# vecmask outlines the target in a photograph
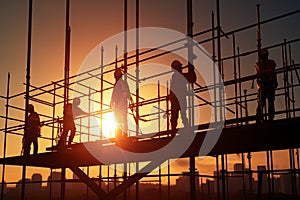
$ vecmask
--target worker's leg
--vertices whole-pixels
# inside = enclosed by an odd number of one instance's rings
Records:
[[[187,106],[186,99],[184,99],[180,101],[180,109],[182,121],[184,125],[184,127],[188,127],[188,119],[186,113]]]
[[[275,98],[275,92],[273,89],[268,96],[268,106],[269,120],[272,121],[273,121],[275,113],[275,108],[274,104]]]
[[[257,123],[260,123],[263,119],[263,109],[265,105],[266,101],[266,95],[263,93],[265,93],[264,90],[259,89],[258,93],[257,104],[256,115],[256,119]]]
[[[180,107],[179,103],[177,99],[172,99],[171,102],[171,116],[170,121],[172,130],[175,130],[177,126],[178,116],[180,108]]]
[[[60,139],[58,143],[58,146],[65,146],[66,144],[66,140],[69,129],[65,128],[63,128],[63,131],[60,137]]]
[[[70,129],[71,131],[71,133],[69,137],[68,144],[69,145],[71,145],[75,136],[76,132],[76,127],[75,126]]]
[[[34,150],[34,154],[37,154],[38,152],[38,138],[37,137],[34,139],[33,139],[32,143],[33,141]]]
[[[116,127],[115,134],[116,138],[120,138],[122,135],[122,118],[120,113],[115,111],[114,113],[114,117],[117,124],[116,123]]]
[[[23,155],[29,155],[30,153],[30,148],[31,142],[27,137],[25,140],[24,138],[23,149]]]

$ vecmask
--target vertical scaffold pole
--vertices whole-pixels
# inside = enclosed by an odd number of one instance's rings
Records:
[[[245,165],[244,154],[242,151],[241,155],[242,163],[242,183],[243,187],[242,185],[243,189],[243,199],[246,199],[246,191],[245,176]]]
[[[219,164],[219,155],[216,155],[216,174],[214,176],[216,177],[217,189],[217,199],[219,200],[221,199],[220,192],[220,179]]]
[[[139,116],[139,29],[139,0],[136,0],[136,72],[135,70],[136,74],[136,116]],[[139,129],[139,122],[137,119],[136,130],[136,135],[138,135]]]
[[[99,64],[101,64],[100,68],[101,72],[100,89],[101,93],[100,91],[100,140],[104,139],[103,138],[103,123],[102,125],[103,121],[103,98],[104,86],[103,82],[104,74],[103,76],[104,71],[103,66],[104,63],[103,62],[104,50],[102,45],[101,50],[101,56],[100,60],[101,58],[101,63]]]
[[[124,0],[124,65],[125,81],[127,77],[126,72],[127,74],[127,54],[128,56],[127,51],[127,20],[128,22],[127,17],[127,0]]]
[[[211,16],[212,30],[211,28],[212,32],[212,55],[213,53],[212,57],[213,63],[212,69],[213,67],[213,80],[214,86],[213,90],[214,94],[214,122],[217,122],[217,98],[216,100],[217,96],[216,83],[216,73],[215,64],[216,60],[215,51],[215,29],[214,25],[215,27],[214,20],[214,12],[212,12]]]
[[[65,58],[64,77],[64,108],[65,110],[65,106],[68,102],[69,98],[69,76],[70,52],[70,35],[71,31],[69,23],[69,7],[70,3],[69,0],[66,0],[66,19],[65,23],[66,23],[65,29],[66,27],[65,34]],[[67,169],[63,168],[61,170],[61,200],[64,200],[65,198],[65,180],[66,170]]]
[[[192,0],[187,0],[187,22],[188,48],[188,62],[193,65],[193,45],[192,41],[193,33],[193,22],[192,9],[193,11],[192,4]],[[196,198],[196,187],[195,180],[196,182],[195,175],[195,156],[190,156],[189,161],[190,159],[190,198],[191,200],[195,200]],[[189,121],[190,126],[194,126],[194,108],[193,95],[188,94],[189,112]],[[190,83],[188,89],[189,91],[193,91],[193,87]],[[188,133],[191,134],[195,134],[193,133]]]
[[[241,81],[239,81],[239,94],[240,110],[240,117],[243,118],[243,114],[242,99],[242,85]],[[240,51],[238,46],[237,48],[237,57],[238,55],[237,59],[239,60],[237,60],[238,64],[237,62],[238,68],[238,79],[240,80],[241,78],[241,68],[240,55]],[[241,126],[242,124],[244,122],[241,122]]]
[[[139,0],[136,0],[136,116],[139,116],[139,29]],[[136,184],[136,200],[139,200],[139,181],[137,181]],[[136,135],[138,135],[139,131],[139,122],[137,119],[136,128]],[[136,162],[136,170],[139,171],[139,164],[140,163]]]
[[[270,150],[268,150],[266,151],[267,155],[266,153],[267,165],[267,176],[268,180],[267,178],[268,182],[268,195],[269,199],[272,199],[272,194],[271,179],[271,174],[270,170],[271,172],[270,161]]]
[[[160,97],[161,99],[160,88],[160,82],[158,79],[158,89],[157,87],[158,91],[158,132],[162,131],[161,130],[161,116],[160,118],[161,114],[161,104]]]
[[[260,55],[258,54],[260,54],[261,46],[262,46],[261,41],[261,28],[260,24],[261,26],[260,21],[260,4],[258,4],[256,5],[257,21],[257,50],[258,52],[257,57],[259,62]]]
[[[262,44],[261,43],[261,35],[260,12],[260,4],[257,4],[256,6],[257,22],[257,62],[260,62],[260,52]],[[260,87],[259,90],[259,105],[260,103],[259,108],[260,108],[259,113],[259,120],[264,119],[266,118],[264,117],[262,117],[264,112],[263,111],[262,102],[261,100],[262,96],[261,92],[262,92],[261,86],[258,87]]]
[[[166,199],[171,200],[171,195],[170,191],[171,187],[171,183],[169,182],[171,182],[170,177],[171,172],[170,169],[170,159],[167,160],[168,164],[167,168],[168,174],[168,178],[167,176],[168,180],[168,198]]]
[[[52,114],[52,122],[53,120],[52,127],[52,136],[51,145],[53,148],[54,144],[54,140],[55,124],[55,120],[56,108],[55,110],[56,106],[56,84],[58,83],[54,82],[53,85],[53,98],[52,107],[53,105]],[[50,171],[50,180],[49,195],[49,199],[51,200],[52,198],[52,180],[53,172],[53,168],[51,168]],[[57,126],[57,130],[59,130],[59,126]]]
[[[218,50],[217,48],[218,60],[218,65],[219,73],[223,72],[222,71],[222,65],[221,58],[222,60],[221,51],[221,34],[220,36],[221,30],[220,9],[220,1],[218,0],[216,0],[217,12],[217,42]],[[221,156],[222,174],[221,172],[222,181],[222,194],[223,200],[226,200],[226,187],[224,165],[224,154],[222,154]],[[223,103],[222,99],[223,93],[223,88],[221,87],[222,79],[221,75],[219,75],[219,81],[218,79],[219,85],[219,97],[220,115],[220,121],[224,120],[223,119]]]
[[[218,69],[220,74],[219,77],[218,81],[219,83],[219,97],[220,117],[220,121],[224,120],[223,119],[223,109],[222,92],[223,88],[221,87],[222,77],[221,78],[222,65],[221,58],[222,60],[221,53],[221,28],[220,11],[220,1],[218,0],[216,0],[217,10],[217,43],[218,49],[217,47],[218,63]]]
[[[251,157],[251,152],[248,152],[247,155],[248,162],[249,174],[249,184],[250,192],[253,192],[252,176],[253,171],[252,173]]]
[[[70,65],[69,67],[70,61],[70,35],[71,31],[69,23],[69,0],[66,0],[66,24],[65,29],[66,27],[65,34],[65,59],[64,76],[64,106],[67,102],[68,104],[69,92],[69,77]]]
[[[285,38],[284,40],[283,52],[284,62],[284,66],[283,64],[284,70],[284,80],[285,96],[286,111],[286,117],[289,118],[291,117],[290,106],[290,97],[289,90],[290,86],[289,81],[289,72],[288,74],[289,66],[288,62],[287,47],[287,43]]]
[[[192,200],[196,200],[196,180],[195,175],[196,171],[195,166],[195,156],[190,156],[189,160],[190,162],[190,199]]]
[[[161,169],[161,165],[159,165],[158,170],[159,175],[158,176],[159,182],[158,180],[159,188],[159,200],[162,200],[162,178]]]
[[[234,73],[234,83],[235,99],[235,109],[236,121],[236,125],[239,125],[238,118],[239,118],[238,105],[238,93],[237,88],[238,90],[237,85],[237,72],[236,55],[236,49],[235,38],[235,34],[232,35],[233,39],[232,37],[233,43],[233,51],[234,59],[233,57]]]
[[[124,0],[124,32],[124,62],[124,66],[125,80],[127,83],[127,54],[127,23],[128,19],[127,21],[128,10],[127,7],[128,3],[127,0]],[[124,165],[123,181],[124,183],[127,179],[127,163],[122,164]],[[123,195],[123,200],[127,200],[127,195],[128,197],[127,190],[128,189],[125,189]],[[128,134],[129,136],[129,133]]]
[[[8,73],[7,86],[6,104],[5,116],[5,127],[4,138],[3,143],[4,141],[3,148],[3,159],[7,158],[6,157],[6,153],[7,139],[7,132],[8,122],[9,102],[10,83],[10,73]],[[2,177],[1,194],[1,200],[3,200],[4,196],[5,178],[5,163],[3,163],[2,168]]]
[[[188,63],[192,65],[193,65],[194,56],[193,49],[193,40],[192,42],[193,34],[193,15],[192,0],[187,0],[187,30],[188,42],[187,40],[188,46]],[[188,89],[189,93],[188,98],[188,105],[187,103],[189,110],[188,108],[189,120],[189,125],[193,127],[194,125],[194,105],[193,84],[188,84]]]
[[[27,56],[26,81],[26,86],[25,105],[25,121],[24,132],[25,136],[27,133],[27,127],[28,115],[28,111],[27,106],[28,108],[29,101],[30,95],[29,97],[30,83],[31,57],[31,44],[32,26],[32,0],[29,0],[29,4],[28,23],[28,31],[27,50]],[[21,199],[24,200],[25,198],[25,187],[26,171],[26,167],[27,166],[23,165],[22,170],[22,180]]]
[[[289,62],[289,69],[291,80],[290,86],[291,88],[292,98],[291,96],[292,106],[292,111],[293,117],[296,117],[295,108],[295,99],[294,86],[295,88],[294,83],[293,73],[294,65],[292,59],[292,51],[290,43],[288,46]]]

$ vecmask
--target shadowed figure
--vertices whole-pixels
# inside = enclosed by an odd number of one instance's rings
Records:
[[[275,91],[278,85],[276,74],[275,70],[276,64],[273,60],[268,59],[268,57],[269,53],[267,49],[262,49],[259,53],[259,61],[255,66],[256,71],[257,75],[257,83],[258,93],[257,106],[256,113],[257,123],[260,123],[263,119],[263,108],[265,107],[266,103],[266,99],[268,99],[268,118],[271,122],[274,119],[275,109],[274,103],[275,99]]]
[[[60,137],[60,139],[58,143],[58,146],[61,147],[66,145],[66,142],[69,131],[71,132],[68,141],[68,145],[71,145],[73,141],[76,131],[76,127],[74,122],[74,118],[75,118],[78,116],[84,115],[88,115],[88,113],[83,111],[82,109],[78,107],[80,103],[80,99],[78,98],[74,98],[73,100],[73,104],[69,103],[65,105],[63,123],[63,131]]]
[[[68,145],[71,145],[72,142],[76,132],[76,128],[75,126],[73,114],[72,105],[71,103],[67,103],[64,108],[63,121],[63,131],[60,137],[58,144],[59,147],[62,147],[66,145],[66,141],[69,131],[71,132],[68,141]]]
[[[116,134],[116,138],[122,136],[122,132],[125,136],[127,136],[128,128],[128,123],[127,119],[128,113],[128,109],[129,101],[132,100],[128,84],[125,80],[122,79],[122,72],[121,68],[116,69],[114,73],[115,81],[116,81],[113,90],[110,105],[113,110],[114,116],[117,123]]]
[[[171,103],[171,116],[170,121],[172,130],[175,130],[177,128],[179,112],[180,110],[182,121],[185,127],[189,126],[188,125],[188,120],[186,114],[187,105],[186,98],[188,94],[187,85],[187,83],[195,83],[196,79],[196,75],[194,71],[194,66],[190,64],[187,65],[188,69],[188,73],[183,73],[182,70],[182,63],[177,60],[174,60],[171,65],[172,69],[174,70],[174,74],[172,76],[170,86],[171,91],[169,97],[169,99]]]
[[[30,155],[31,143],[33,143],[34,149],[34,154],[37,154],[38,152],[38,138],[40,135],[40,126],[41,128],[40,120],[39,116],[37,112],[35,112],[34,107],[32,104],[29,104],[27,108],[29,115],[27,119],[27,129],[25,132],[23,139],[23,155]]]

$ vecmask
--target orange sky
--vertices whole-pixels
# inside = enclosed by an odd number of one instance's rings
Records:
[[[64,28],[65,2],[60,0],[44,0],[42,1],[34,1],[33,10],[33,17],[31,67],[31,84],[37,86],[44,85],[63,78],[64,54]],[[70,10],[71,40],[71,75],[75,75],[81,64],[92,49],[105,39],[123,30],[123,4],[121,0],[105,1],[87,0],[89,1],[71,0]],[[1,78],[0,95],[5,97],[6,89],[7,72],[11,72],[11,94],[15,94],[26,90],[23,84],[25,81],[27,34],[27,1],[21,0],[2,0],[0,4],[0,73]],[[300,8],[300,1],[259,1],[243,2],[236,0],[221,2],[222,29],[226,32],[255,22],[255,4],[261,3],[262,19],[267,19]],[[156,26],[173,29],[184,33],[186,28],[185,2],[169,0],[162,2],[158,0],[141,2],[140,15],[140,27]],[[300,36],[300,30],[298,25],[299,15],[291,19],[282,20],[277,24],[268,26],[263,29],[263,45],[269,45],[275,42],[281,42],[283,38],[292,39]],[[194,32],[210,29],[211,11],[215,9],[215,2],[206,0],[194,1]],[[255,30],[236,37],[242,52],[251,49],[255,49]],[[8,141],[7,155],[18,155],[20,151],[21,138],[16,136],[9,136]],[[128,29],[135,27],[135,1],[129,1],[128,16],[129,20]],[[247,74],[254,73],[253,65],[255,57],[244,59],[242,73]],[[20,173],[15,173],[16,167],[7,167],[7,179],[16,181],[21,178]],[[284,156],[279,155],[286,153],[279,152],[275,167],[288,167]],[[231,55],[231,40],[223,41],[223,48],[222,55]],[[200,166],[202,162],[205,167],[201,171],[209,173],[214,162],[205,159],[197,164]],[[257,155],[257,159],[253,159],[253,165],[265,164],[264,155]],[[0,107],[1,117],[5,114],[4,107],[5,101],[0,98]],[[22,97],[17,100],[10,102],[22,107],[24,103]],[[175,169],[179,171],[187,170],[188,166],[178,164]],[[232,70],[228,69],[225,78],[232,77]],[[237,162],[238,156],[233,154],[231,163]],[[46,109],[42,106],[38,106],[36,111],[41,112]],[[49,172],[42,170],[43,178],[46,179]],[[13,116],[22,117],[22,113],[9,113]],[[1,156],[3,152],[3,140],[1,139],[0,152]],[[211,45],[203,45],[211,54]],[[274,56],[275,61],[280,65],[281,61],[278,57]],[[4,120],[0,119],[1,127],[4,127]],[[41,149],[49,144],[41,143]],[[279,100],[275,105],[280,106]],[[34,171],[29,169],[28,174]],[[254,113],[254,108],[250,111]],[[277,51],[273,54],[278,55]]]

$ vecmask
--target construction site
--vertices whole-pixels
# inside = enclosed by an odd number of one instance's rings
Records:
[[[300,89],[299,66],[300,38],[284,38],[271,45],[264,45],[264,30],[276,26],[286,19],[299,19],[300,9],[261,20],[261,5],[251,8],[258,18],[252,24],[233,30],[222,29],[220,2],[216,0],[216,7],[209,17],[211,26],[199,32],[194,32],[193,0],[186,0],[186,9],[182,11],[186,13],[186,32],[181,34],[176,32],[174,37],[167,34],[169,41],[165,43],[154,42],[154,45],[144,46],[142,41],[150,29],[140,27],[139,0],[135,1],[135,16],[136,29],[128,30],[127,0],[123,1],[124,13],[123,20],[124,33],[120,35],[120,41],[112,44],[110,49],[103,43],[96,47],[89,58],[77,74],[70,74],[70,42],[72,28],[69,22],[70,1],[66,0],[65,53],[64,77],[45,85],[32,85],[30,81],[30,58],[27,63],[25,91],[17,94],[10,90],[10,73],[7,77],[7,96],[1,96],[1,107],[5,107],[5,113],[0,114],[3,123],[0,127],[2,141],[0,162],[1,166],[1,200],[16,199],[91,199],[102,199],[145,200],[149,199],[172,200],[187,198],[191,200],[268,199],[300,199],[300,168],[299,151],[300,143],[297,134],[300,122]],[[256,112],[258,101],[257,77],[254,66],[259,61],[259,53],[263,49],[267,49],[271,58],[276,57],[276,73],[278,84],[275,93],[275,105],[274,120],[268,120],[268,106],[262,108],[262,121],[258,124]],[[188,125],[180,119],[176,130],[171,126],[170,79],[172,72],[170,65],[176,59],[182,62],[186,72],[189,63],[195,66],[197,80],[187,84],[186,111]],[[128,126],[121,137],[116,135],[111,118],[113,111],[109,102],[115,85],[114,74],[119,68],[123,70],[123,79],[128,82],[132,99],[128,106]],[[22,140],[27,124],[29,103],[43,109],[37,109],[42,125],[38,154],[22,155]],[[58,141],[63,131],[63,111],[66,104],[74,102],[74,99],[81,99],[81,109],[87,114],[75,117],[76,133],[72,144],[62,149],[57,148]],[[250,32],[255,35],[255,48],[245,51],[236,38],[248,39],[243,34]],[[28,57],[30,57],[30,41],[32,13],[32,0],[29,0],[28,37]],[[8,173],[17,173],[21,181],[15,182],[7,181]],[[165,30],[152,28],[153,39],[158,40],[155,34],[160,35]],[[49,174],[48,178],[43,178],[37,173]],[[202,46],[211,48],[211,53],[207,53]]]

